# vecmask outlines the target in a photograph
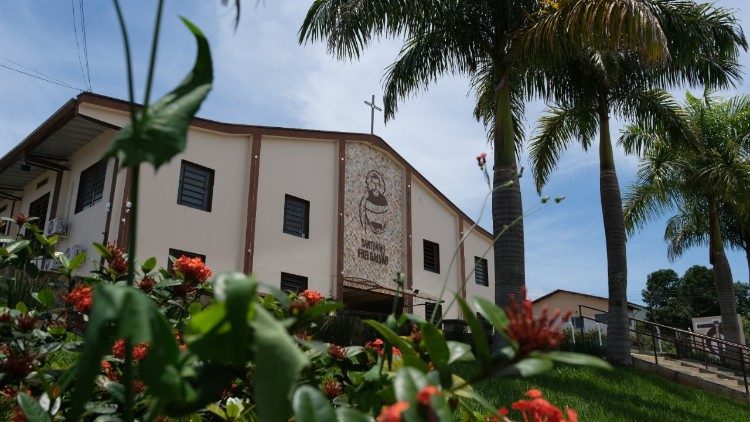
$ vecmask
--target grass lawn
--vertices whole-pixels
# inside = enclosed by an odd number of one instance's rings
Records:
[[[475,387],[490,402],[510,408],[510,404],[522,397],[529,388],[540,388],[551,403],[561,408],[567,406],[578,410],[580,421],[750,421],[750,405],[744,405],[724,397],[676,383],[657,376],[641,372],[625,367],[616,367],[612,372],[583,367],[559,366],[544,375],[525,379],[490,379]],[[458,375],[468,378],[474,370],[473,364],[460,364],[455,368]],[[518,421],[519,415],[513,411],[510,417]]]

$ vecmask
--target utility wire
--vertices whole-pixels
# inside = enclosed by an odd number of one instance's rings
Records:
[[[84,6],[84,0],[79,0],[80,17],[82,37],[83,37],[83,47],[85,63],[86,74],[88,90],[91,91],[92,89],[91,82],[89,61],[88,56],[87,39],[85,19]]]
[[[21,68],[25,69],[51,81],[63,85],[70,85],[65,82],[59,79],[53,77],[44,73],[38,71],[32,68],[12,60],[5,57],[0,56],[0,60],[4,60],[8,62]]]
[[[75,1],[71,0],[71,4],[73,15],[73,26],[76,43],[79,64],[84,85],[86,85],[86,78],[84,70],[82,55],[80,46],[77,26],[75,5]]]
[[[0,67],[13,71],[41,80],[57,85],[82,92],[86,91],[86,90],[64,83],[58,82],[54,80],[46,78],[36,75],[17,69],[10,67],[0,63]]]

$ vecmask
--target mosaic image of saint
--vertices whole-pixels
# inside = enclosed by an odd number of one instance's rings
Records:
[[[376,234],[380,234],[386,230],[386,217],[388,210],[388,202],[385,196],[385,181],[383,175],[379,172],[375,170],[368,171],[365,182],[366,193],[360,201],[359,208],[359,214],[361,226],[366,230]]]

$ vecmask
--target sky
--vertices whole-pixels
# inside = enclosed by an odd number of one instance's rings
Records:
[[[296,34],[312,0],[244,1],[239,29],[233,29],[234,11],[217,0],[168,0],[165,10],[155,80],[154,99],[176,86],[193,64],[195,50],[194,41],[177,17],[181,15],[195,22],[208,36],[214,61],[215,81],[213,90],[198,114],[203,117],[227,122],[340,131],[369,132],[370,110],[362,103],[374,94],[380,103],[384,70],[396,58],[401,45],[397,39],[373,42],[358,61],[339,61],[327,54],[324,43],[299,45]],[[111,1],[83,1],[86,38],[85,44],[80,25],[74,25],[74,13],[80,22],[79,0],[0,0],[0,94],[0,155],[6,153],[79,91],[13,71],[9,67],[82,89],[90,83],[91,91],[120,98],[127,98],[124,51]],[[567,198],[561,203],[541,205],[529,171],[521,181],[525,213],[526,273],[529,295],[534,298],[559,288],[607,296],[607,262],[598,187],[599,174],[596,144],[587,154],[574,144],[564,155],[543,194]],[[480,210],[488,189],[474,159],[479,152],[490,152],[484,129],[472,116],[474,99],[467,78],[443,77],[428,89],[402,102],[395,119],[385,125],[381,115],[376,120],[375,131],[461,209],[491,231],[491,214]],[[639,304],[648,273],[669,267],[681,274],[692,265],[709,265],[707,249],[695,248],[674,262],[668,261],[663,237],[666,216],[628,239],[628,299]],[[128,0],[122,2],[132,44],[138,100],[142,99],[156,0]],[[638,160],[617,149],[616,162],[623,193],[634,180]],[[744,0],[717,0],[719,6],[734,9],[746,32],[750,33],[750,5]],[[748,266],[744,253],[727,251],[735,280],[748,282]],[[526,121],[528,136],[545,107],[541,102],[527,104]],[[750,92],[750,77],[724,95]],[[611,133],[618,135],[623,122],[614,121]],[[529,168],[528,155],[523,151],[520,165]],[[750,56],[743,52],[741,63],[748,69]],[[674,91],[680,101],[688,88]]]

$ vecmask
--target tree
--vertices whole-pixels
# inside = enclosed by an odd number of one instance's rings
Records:
[[[356,59],[375,37],[397,37],[405,40],[399,56],[386,72],[384,103],[386,120],[393,117],[399,101],[427,87],[442,75],[470,76],[477,98],[475,117],[486,125],[494,150],[492,215],[495,240],[496,303],[507,306],[509,295],[518,298],[525,283],[524,240],[517,157],[522,136],[521,118],[525,99],[553,88],[545,82],[547,65],[565,57],[573,44],[588,45],[602,49],[617,47],[628,48],[649,61],[667,60],[667,42],[648,0],[575,0],[566,2],[527,0],[464,0],[446,1],[424,0],[315,0],[309,10],[300,30],[300,42],[326,40],[330,53],[341,59]]]
[[[716,292],[726,339],[739,343],[740,335],[731,269],[724,251],[724,243],[718,211],[722,205],[733,207],[737,198],[745,196],[750,183],[750,164],[747,153],[750,139],[750,97],[739,96],[729,100],[721,100],[705,94],[703,98],[697,98],[687,93],[685,105],[680,112],[683,127],[687,129],[678,134],[648,122],[639,122],[624,129],[621,141],[627,152],[641,152],[642,156],[636,181],[628,193],[624,219],[631,232],[669,211],[688,208],[705,211],[709,227],[709,257],[713,268]]]
[[[592,146],[594,138],[599,137],[600,193],[607,254],[609,299],[608,354],[614,361],[627,362],[630,358],[630,342],[627,307],[627,276],[626,231],[623,219],[623,208],[609,125],[611,114],[628,119],[644,120],[680,131],[679,118],[673,114],[676,105],[667,93],[659,89],[683,83],[724,86],[740,76],[737,56],[738,47],[747,45],[741,29],[729,11],[688,1],[676,2],[648,1],[669,43],[669,65],[656,66],[622,48],[601,50],[589,47],[575,50],[548,79],[555,87],[549,92],[554,104],[540,120],[531,142],[530,157],[537,189],[540,193],[557,164],[562,153],[576,139],[586,151]]]

